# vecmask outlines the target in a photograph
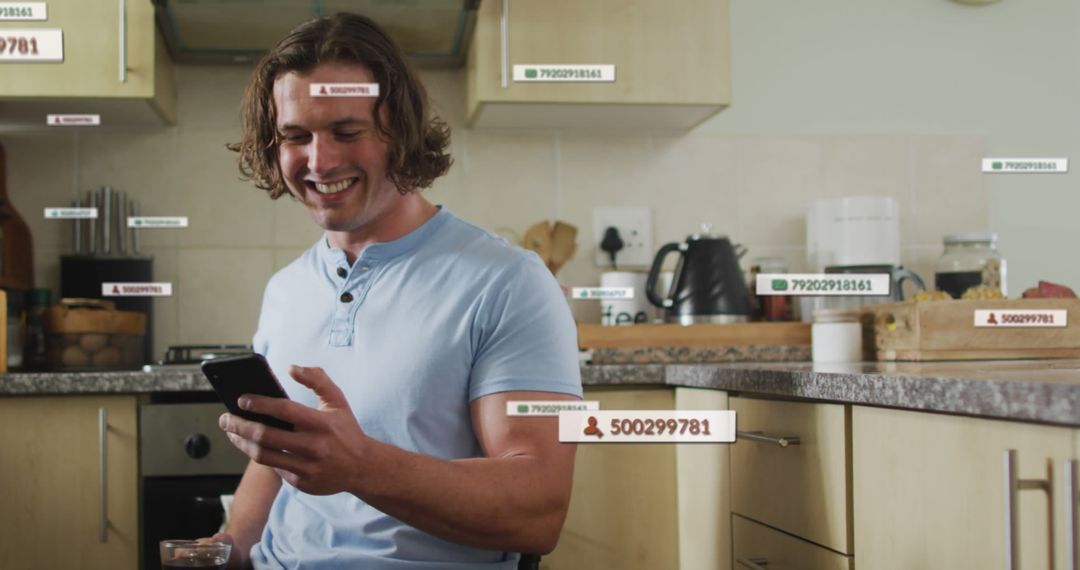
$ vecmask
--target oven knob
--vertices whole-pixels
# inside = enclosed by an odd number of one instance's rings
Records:
[[[206,435],[199,433],[189,435],[185,438],[184,445],[186,453],[191,457],[195,459],[200,459],[206,456],[210,451],[210,442]]]

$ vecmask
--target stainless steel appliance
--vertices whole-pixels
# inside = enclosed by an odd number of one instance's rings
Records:
[[[711,228],[705,224],[702,233],[690,235],[685,242],[674,242],[666,244],[658,250],[647,279],[646,294],[651,303],[665,310],[665,321],[687,325],[695,323],[728,323],[748,321],[752,311],[746,283],[739,264],[739,260],[747,251],[742,245],[733,245],[727,237],[709,233]],[[654,292],[665,257],[676,251],[680,258],[675,270],[672,285],[667,298],[662,298]]]
[[[221,497],[235,492],[249,459],[231,444],[218,426],[218,419],[225,409],[213,392],[161,392],[150,394],[139,407],[140,516],[142,568],[160,568],[158,542],[165,539],[189,539],[210,536],[220,528],[224,515]],[[165,359],[154,366],[160,371],[195,369],[211,348],[231,355],[251,348],[239,345],[170,346]]]

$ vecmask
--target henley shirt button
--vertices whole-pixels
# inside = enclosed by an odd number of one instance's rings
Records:
[[[341,267],[337,268],[337,275],[342,278],[345,278],[347,275],[347,271],[344,267]]]
[[[353,297],[350,293],[346,292],[341,295],[340,300],[343,303],[348,303],[352,301]]]

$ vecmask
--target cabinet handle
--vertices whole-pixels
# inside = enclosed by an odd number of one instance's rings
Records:
[[[766,435],[762,432],[758,431],[751,431],[747,432],[741,431],[736,431],[737,438],[741,438],[759,442],[776,444],[785,448],[791,445],[800,445],[801,441],[799,436],[772,436]]]
[[[1019,479],[1017,475],[1016,456],[1017,451],[1013,449],[1006,449],[1003,456],[1005,513],[1005,532],[1006,562],[1005,566],[1007,570],[1017,570],[1019,566],[1019,531],[1017,505],[1019,491],[1023,490],[1040,489],[1047,493],[1048,497],[1050,493],[1050,481],[1046,479]]]
[[[1065,489],[1065,496],[1068,503],[1066,511],[1067,515],[1068,547],[1069,562],[1067,568],[1071,570],[1080,570],[1080,545],[1077,540],[1078,512],[1077,479],[1078,466],[1080,463],[1076,459],[1065,462],[1065,475],[1064,479]]]
[[[751,570],[765,570],[765,568],[768,564],[768,560],[765,558],[739,558],[735,561],[740,565]]]
[[[508,55],[509,45],[509,31],[508,22],[509,0],[502,0],[502,10],[500,20],[500,51],[501,61],[500,65],[501,79],[501,88],[508,88],[509,59]]]
[[[99,409],[99,442],[100,496],[101,503],[100,510],[99,533],[99,542],[106,543],[108,534],[107,487],[107,433],[108,429],[107,410],[104,406]]]
[[[119,82],[126,83],[126,73],[127,69],[126,60],[126,0],[119,0]]]

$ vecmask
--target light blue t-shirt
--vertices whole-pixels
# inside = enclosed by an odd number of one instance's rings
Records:
[[[254,341],[255,351],[265,356],[292,400],[316,407],[317,397],[287,374],[290,365],[321,366],[345,394],[360,425],[368,436],[403,449],[447,460],[483,456],[471,423],[469,401],[500,391],[527,390],[582,395],[574,323],[561,288],[537,255],[514,246],[442,209],[425,224],[398,240],[367,246],[350,268],[343,250],[330,247],[324,238],[269,280]],[[432,536],[385,514],[348,493],[325,496],[309,496],[284,482],[273,504],[260,542],[251,549],[255,568],[444,569],[515,569],[519,555],[464,546]]]

